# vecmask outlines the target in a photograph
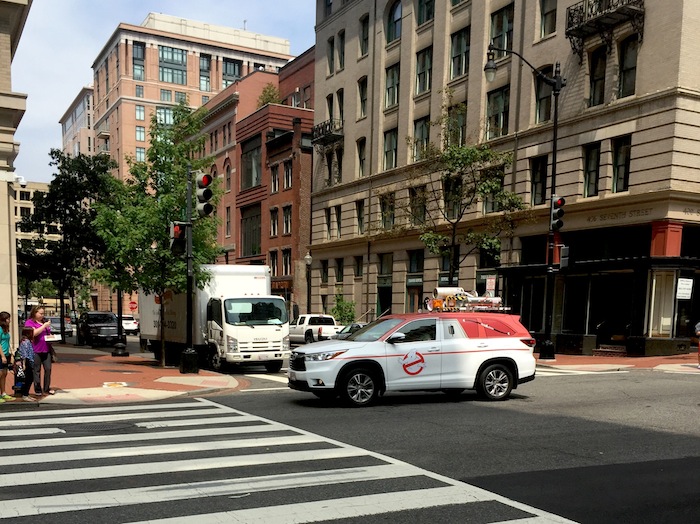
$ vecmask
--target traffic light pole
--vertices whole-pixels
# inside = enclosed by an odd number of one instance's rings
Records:
[[[187,269],[186,292],[187,303],[186,314],[186,350],[193,350],[193,335],[192,331],[193,327],[193,268],[192,209],[192,175],[191,166],[188,165],[187,174],[186,216],[186,255]]]

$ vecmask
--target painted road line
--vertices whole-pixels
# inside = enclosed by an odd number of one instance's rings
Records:
[[[247,377],[272,381],[287,384],[289,379],[285,376],[274,375],[258,374],[246,374],[243,376]]]

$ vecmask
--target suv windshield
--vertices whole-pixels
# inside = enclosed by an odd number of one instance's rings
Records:
[[[87,316],[87,322],[95,324],[117,324],[117,317],[113,314],[91,314]]]
[[[281,298],[263,298],[259,299],[251,298],[241,298],[237,299],[228,299],[224,302],[226,314],[226,323],[234,325],[280,325],[288,322],[288,318],[285,301]]]
[[[387,318],[385,319],[379,319],[367,325],[350,335],[346,340],[365,342],[373,342],[378,340],[402,322],[404,321],[399,318]]]

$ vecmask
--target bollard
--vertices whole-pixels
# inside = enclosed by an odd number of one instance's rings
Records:
[[[130,352],[126,351],[126,346],[125,344],[120,342],[114,345],[114,349],[111,354],[114,357],[128,357]]]
[[[198,353],[192,348],[188,348],[182,351],[181,357],[180,368],[180,373],[184,374],[189,373],[199,373],[198,362]]]

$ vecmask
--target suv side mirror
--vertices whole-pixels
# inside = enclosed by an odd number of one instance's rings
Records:
[[[404,341],[406,337],[405,333],[397,332],[393,334],[387,339],[388,344],[389,343],[399,343]]]

